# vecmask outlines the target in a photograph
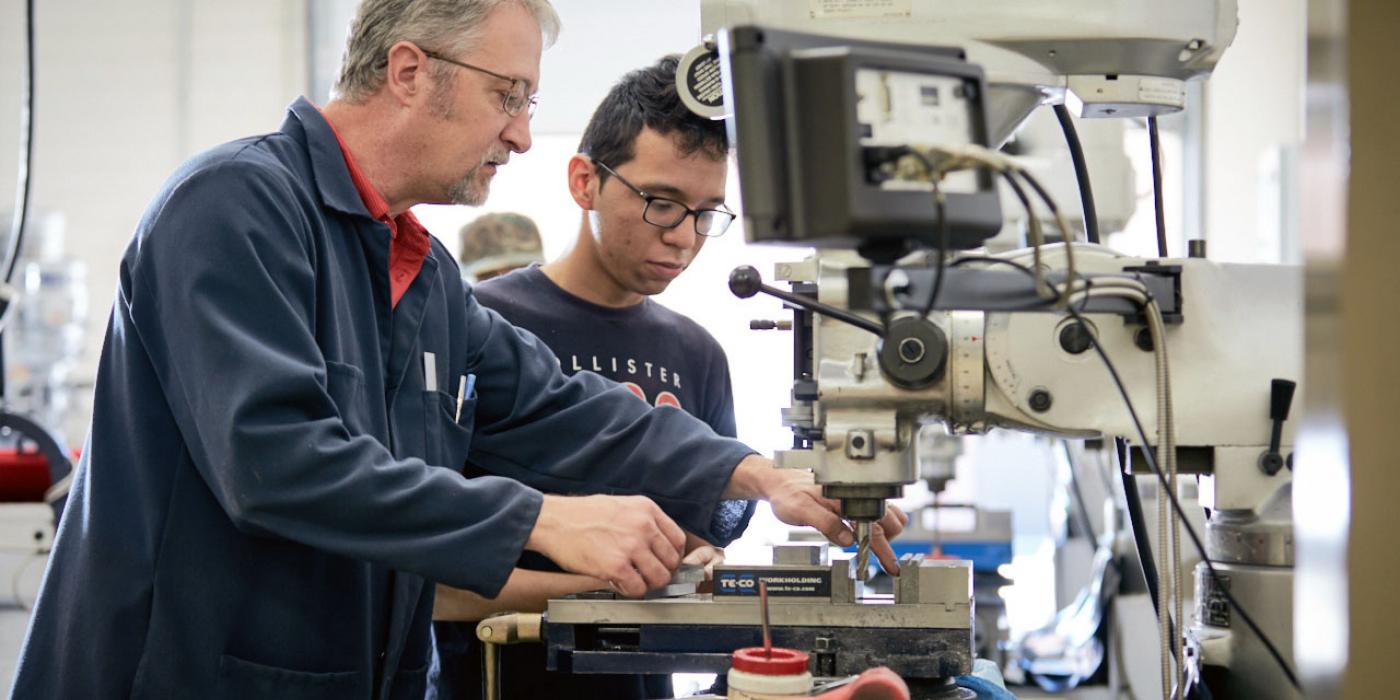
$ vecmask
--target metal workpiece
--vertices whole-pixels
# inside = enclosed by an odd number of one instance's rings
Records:
[[[682,564],[673,574],[668,584],[660,588],[648,591],[644,597],[648,599],[663,598],[696,593],[701,585],[705,580],[705,570],[704,566],[692,564]]]
[[[895,590],[895,603],[917,605],[941,605],[948,609],[968,609],[972,598],[972,562],[965,560],[935,560],[907,555],[901,562],[901,574],[896,580]]]
[[[774,546],[772,550],[772,564],[777,565],[814,566],[829,566],[830,562],[829,546],[824,543],[821,544],[787,544]]]

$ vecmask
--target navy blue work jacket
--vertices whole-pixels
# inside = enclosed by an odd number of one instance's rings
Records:
[[[749,505],[719,499],[735,465],[751,451],[675,409],[651,409],[622,387],[585,372],[566,379],[547,346],[475,303],[448,251],[435,239],[419,276],[395,308],[390,307],[389,231],[370,217],[354,187],[332,131],[312,104],[296,101],[279,132],[226,144],[189,160],[168,180],[145,214],[121,263],[119,287],[98,370],[93,421],[22,653],[12,695],[24,698],[420,698],[424,691],[434,581],[495,596],[519,557],[546,491],[645,494],[687,529],[717,544],[743,530]],[[476,380],[458,421],[456,391],[467,374]],[[495,475],[467,480],[459,471],[467,458]],[[428,390],[423,353],[435,353],[436,391]]]

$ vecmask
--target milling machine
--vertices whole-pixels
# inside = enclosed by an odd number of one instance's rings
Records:
[[[784,467],[808,469],[863,535],[903,487],[919,478],[913,447],[919,424],[941,419],[955,435],[1005,428],[1072,437],[1116,437],[1132,446],[1134,473],[1157,475],[1170,501],[1174,475],[1200,475],[1202,504],[1210,509],[1193,623],[1163,622],[1169,632],[1185,626],[1189,649],[1163,644],[1185,663],[1168,683],[1184,694],[1206,674],[1216,697],[1298,697],[1290,683],[1292,550],[1289,529],[1292,429],[1285,421],[1301,369],[1301,277],[1296,267],[1219,264],[1203,258],[1137,258],[1085,243],[1046,245],[1035,213],[1027,212],[1035,248],[993,257],[968,252],[999,231],[1004,217],[995,179],[1004,176],[1027,211],[1040,205],[1060,216],[1043,187],[994,150],[1037,105],[1068,102],[1085,117],[1153,116],[1181,109],[1187,80],[1206,76],[1234,37],[1234,0],[1115,6],[1111,15],[1093,0],[1018,3],[1011,9],[967,1],[704,0],[701,23],[715,34],[731,138],[737,150],[745,231],[750,241],[819,248],[818,255],[775,270],[791,289],[769,286],[752,267],[735,270],[730,287],[739,297],[767,292],[793,307],[795,375],[791,405],[782,417],[794,434],[794,448],[777,455]],[[717,570],[717,594],[644,601],[570,599],[550,602],[546,625],[551,667],[585,673],[720,670],[729,650],[752,643],[757,613],[742,589],[759,580],[796,587],[790,608],[779,603],[776,625],[791,628],[785,643],[810,651],[820,668],[842,675],[883,663],[944,693],[946,675],[959,673],[971,640],[970,569],[914,561],[890,600],[863,596],[850,568],[783,552],[771,567]],[[1244,610],[1270,611],[1272,618],[1243,621]],[[944,610],[937,615],[915,608],[927,600]]]

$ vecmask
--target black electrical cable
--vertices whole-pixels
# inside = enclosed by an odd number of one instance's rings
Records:
[[[933,310],[944,282],[944,271],[950,237],[949,228],[946,213],[946,200],[935,183],[935,203],[939,224],[939,244],[935,266],[935,278],[933,286],[922,310],[921,317],[926,318]]]
[[[1120,438],[1115,438],[1115,444],[1119,461],[1120,471],[1130,524],[1141,568],[1152,604],[1154,614],[1158,613],[1160,596],[1157,569],[1147,528],[1140,494],[1135,476],[1123,468],[1127,465],[1127,444]],[[1169,632],[1175,639],[1176,631],[1175,622],[1168,613]]]
[[[6,251],[3,282],[8,283],[13,277],[26,227],[31,194],[30,179],[34,130],[33,112],[35,85],[34,16],[34,0],[26,0],[26,69],[24,95],[20,113],[20,123],[21,135],[19,147],[16,207],[13,217],[9,244]]]
[[[1054,106],[1053,110],[1063,130],[1075,172],[1081,200],[1087,242],[1097,244],[1101,241],[1095,203],[1084,152],[1071,116],[1064,104]],[[1070,232],[1065,232],[1066,240]]]
[[[1157,463],[1152,450],[1147,448],[1150,444],[1130,397],[1115,367],[1095,337],[1090,335],[1090,342],[1111,376],[1125,404],[1143,446],[1141,453],[1158,479],[1161,492],[1166,494],[1175,513],[1200,556],[1217,590],[1223,593],[1228,603],[1239,615],[1264,646],[1294,688],[1302,692],[1296,675],[1272,641],[1234,597],[1207,554],[1202,542],[1189,521],[1176,495],[1170,487],[1165,475]],[[1082,315],[1071,306],[1066,311],[1079,322],[1084,323]]]
[[[1158,256],[1164,258],[1168,256],[1168,252],[1165,228],[1163,195],[1160,138],[1156,117],[1147,117],[1152,168],[1156,232],[1158,251]]]
[[[933,310],[944,282],[944,271],[947,253],[950,243],[950,232],[946,212],[946,198],[939,187],[935,169],[932,163],[924,154],[913,148],[905,147],[898,152],[900,157],[909,156],[919,161],[930,179],[932,185],[935,208],[939,227],[939,238],[935,268],[935,281],[922,309],[921,316],[926,318]],[[888,329],[890,313],[886,312],[881,315],[883,325]]]
[[[34,0],[26,0],[25,7],[26,66],[24,89],[20,112],[20,139],[19,143],[16,199],[9,244],[6,250],[3,282],[8,284],[14,274],[26,228],[31,195],[32,146],[34,138],[34,126],[33,115],[35,83]],[[5,365],[3,349],[3,327],[0,327],[0,400],[5,396]],[[14,304],[18,300],[12,299],[7,303]],[[0,310],[0,315],[6,312],[8,308]]]
[[[1157,463],[1152,450],[1146,448],[1150,444],[1134,406],[1117,370],[1095,337],[1090,334],[1090,343],[1107,369],[1126,407],[1142,445],[1142,455],[1159,482],[1161,492],[1166,494],[1174,512],[1179,519],[1217,588],[1225,597],[1228,605],[1236,611],[1249,629],[1256,635],[1294,688],[1301,690],[1296,675],[1279,652],[1276,646],[1235,598],[1223,581],[1206,552],[1203,543],[1191,525],[1176,495],[1169,486],[1165,475]],[[1034,272],[1028,267],[1013,260],[982,256],[969,256],[953,261],[952,266],[977,261],[1009,265],[1034,278]],[[1067,306],[1066,312],[1081,323],[1085,323],[1083,316],[1071,306]],[[1140,557],[1146,569],[1150,560],[1150,546],[1144,556],[1140,551]],[[1156,581],[1156,575],[1147,576],[1149,582]],[[1136,491],[1135,481],[1132,490]]]
[[[1098,537],[1094,529],[1093,522],[1087,507],[1087,502],[1083,495],[1077,470],[1076,460],[1068,440],[1061,441],[1066,457],[1066,462],[1069,468],[1069,482],[1070,496],[1075,502],[1075,511],[1081,521],[1081,528],[1086,537],[1093,541]]]

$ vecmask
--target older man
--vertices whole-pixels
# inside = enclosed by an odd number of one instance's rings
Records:
[[[847,541],[851,534],[809,486],[678,410],[651,410],[626,390],[592,376],[564,377],[547,347],[474,302],[449,254],[407,211],[418,203],[480,204],[497,169],[530,146],[529,124],[542,47],[555,33],[558,18],[545,0],[364,0],[351,31],[337,97],[322,112],[304,99],[294,102],[280,131],[226,144],[192,158],[175,172],[149,206],[121,263],[118,293],[99,366],[91,430],[11,690],[15,698],[153,697],[402,698],[422,696],[429,655],[430,579],[493,597],[524,550],[536,551],[570,571],[603,579],[630,596],[665,582],[680,560],[686,530],[719,544],[737,536],[745,498],[769,498],[782,516]],[[465,479],[457,470],[467,457],[494,475]],[[572,498],[540,492],[615,494]]]

